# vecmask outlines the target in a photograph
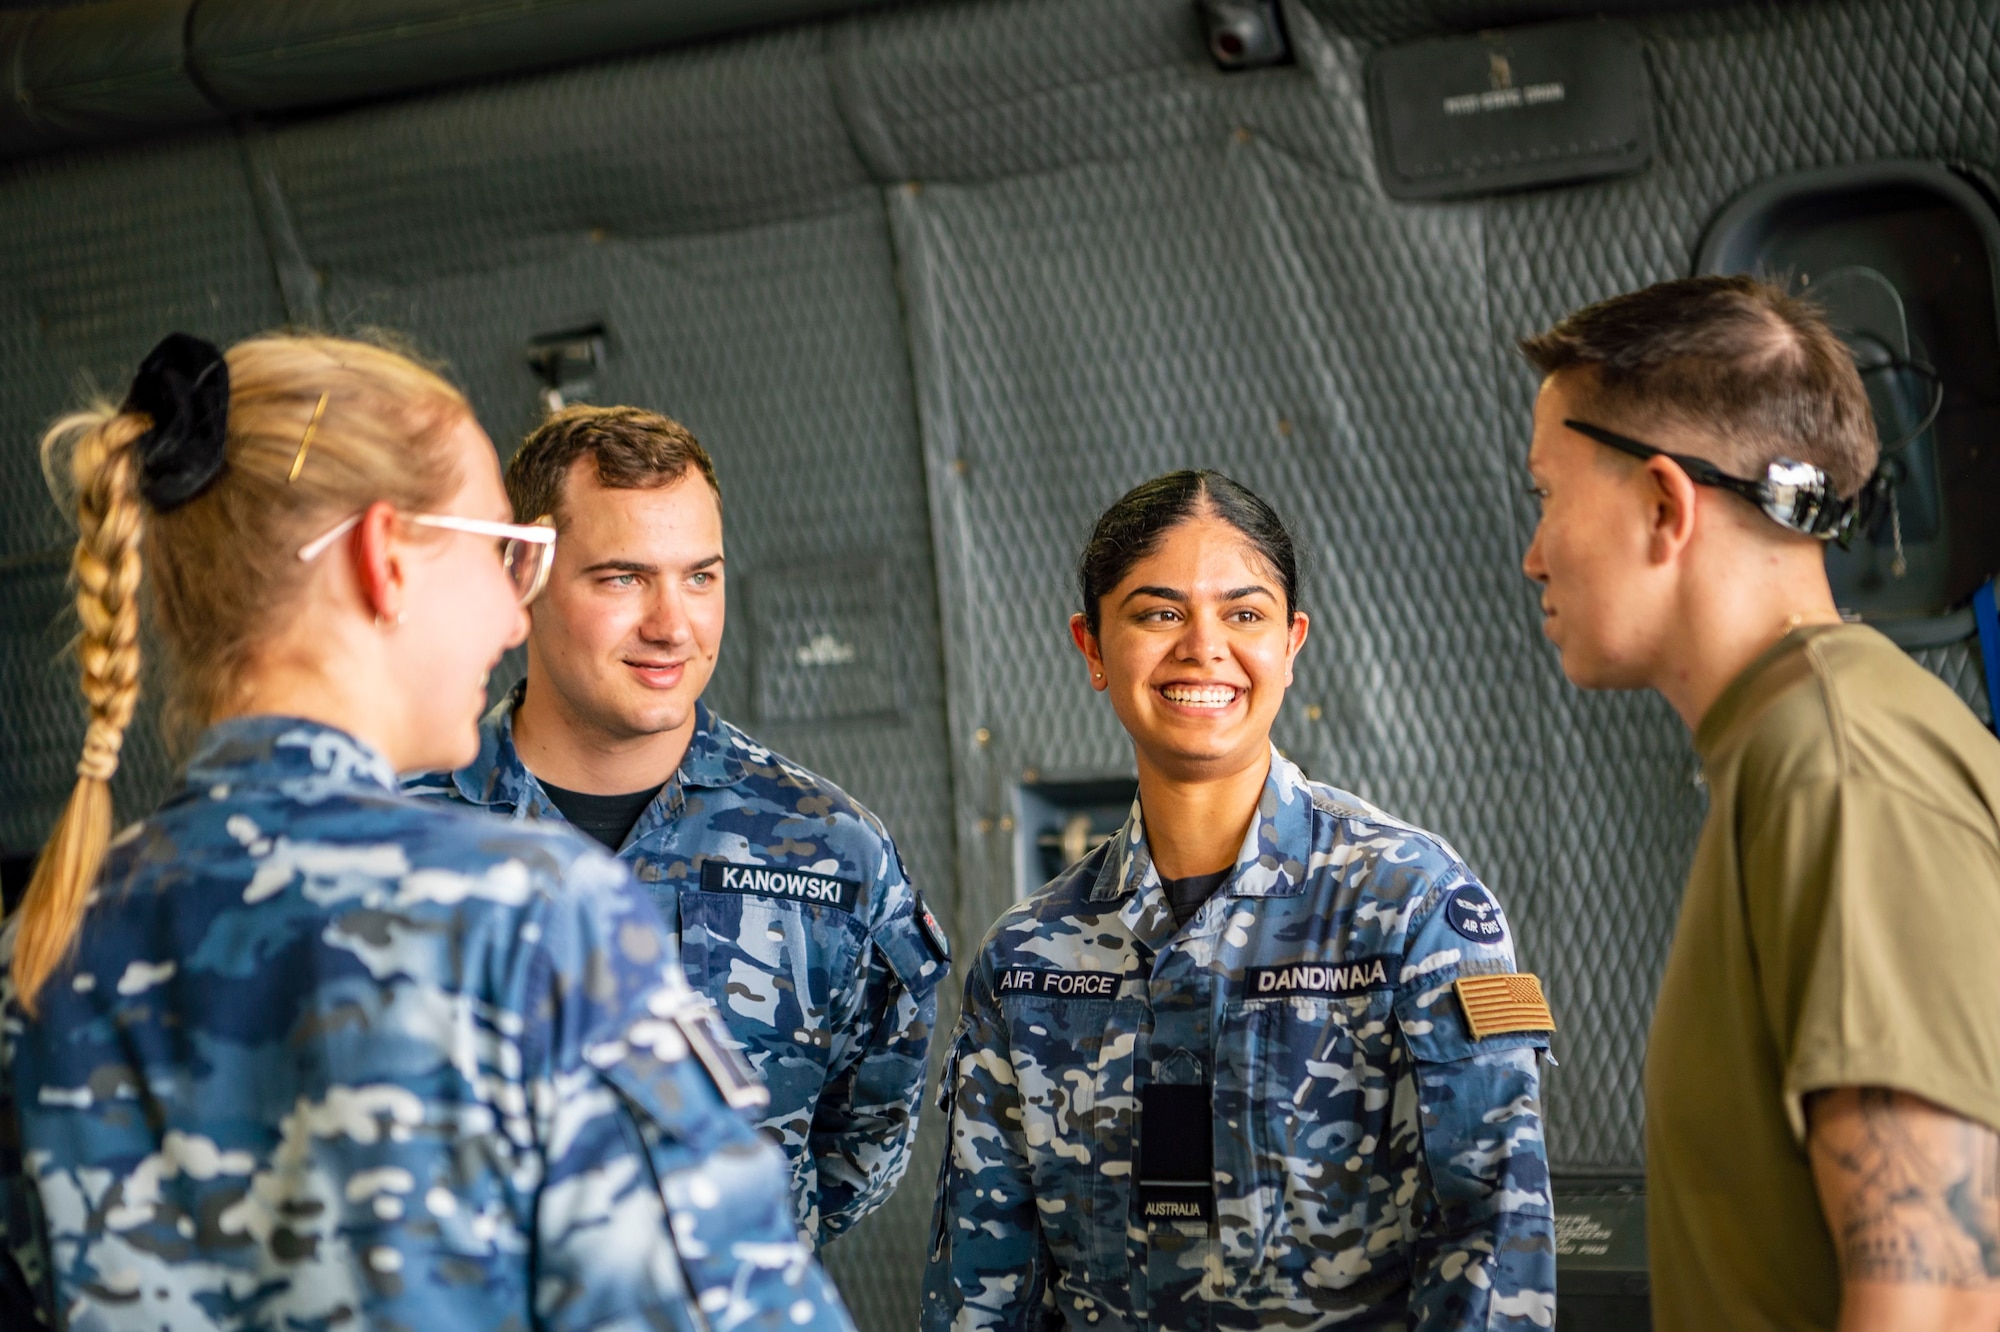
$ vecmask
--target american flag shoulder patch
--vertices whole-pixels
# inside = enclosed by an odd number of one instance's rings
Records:
[[[1474,1041],[1495,1035],[1528,1031],[1555,1031],[1556,1025],[1538,977],[1527,973],[1499,973],[1459,978],[1453,983]]]

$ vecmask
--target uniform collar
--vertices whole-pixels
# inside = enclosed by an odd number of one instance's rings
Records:
[[[1758,715],[1766,703],[1811,669],[1801,659],[1812,641],[1828,635],[1850,636],[1875,632],[1862,626],[1843,623],[1802,625],[1790,629],[1743,668],[1715,699],[1694,730],[1693,744],[1703,763],[1713,765],[1736,736],[1746,732],[1740,723]]]
[[[186,768],[185,786],[191,790],[246,786],[279,786],[307,801],[356,790],[393,793],[398,791],[397,775],[389,759],[378,750],[349,733],[315,721],[290,716],[254,715],[227,719],[209,728],[198,742]]]
[[[736,785],[744,779],[750,747],[746,737],[711,711],[703,701],[697,699],[695,732],[676,774],[679,784],[686,788],[723,789]]]
[[[517,683],[488,713],[481,723],[481,748],[474,761],[451,776],[458,793],[468,802],[485,806],[501,806],[535,819],[562,817],[520,758],[512,736],[513,717],[525,693],[526,680]],[[720,789],[736,785],[745,775],[745,740],[734,728],[715,715],[702,700],[695,704],[695,730],[685,755],[661,798],[665,801],[676,789]],[[651,809],[641,816],[641,827],[650,823]]]
[[[1305,865],[1298,857],[1309,846],[1312,799],[1309,785],[1303,773],[1272,746],[1271,765],[1257,808],[1228,879],[1219,891],[1235,897],[1280,897],[1297,895],[1304,890]],[[1128,820],[1111,845],[1089,895],[1091,901],[1111,901],[1133,894],[1158,898],[1164,909],[1165,896],[1145,838],[1141,803],[1135,798]]]

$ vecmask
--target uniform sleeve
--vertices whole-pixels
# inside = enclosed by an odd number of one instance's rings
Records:
[[[1799,786],[1774,808],[1744,842],[1744,885],[1767,1017],[1776,1048],[1785,1054],[1785,1102],[1795,1136],[1804,1139],[1803,1100],[1812,1091],[1845,1086],[1881,1086],[1909,1092],[1982,1124],[2000,1127],[2000,992],[2000,864],[1989,827],[1975,828],[1879,783],[1851,776]]]
[[[808,1140],[819,1182],[820,1244],[846,1231],[886,1199],[907,1170],[922,1099],[931,1037],[937,1014],[937,988],[948,972],[949,958],[940,941],[932,944],[925,922],[928,913],[908,883],[898,854],[889,846],[873,900],[890,904],[887,917],[873,929],[866,954],[860,1022],[835,1034],[840,1046],[816,1105]]]
[[[1431,1332],[1463,1328],[1546,1329],[1554,1326],[1555,1265],[1551,1195],[1540,1110],[1539,1057],[1548,1044],[1546,1032],[1514,1032],[1473,1040],[1453,984],[1457,978],[1516,971],[1512,934],[1496,899],[1478,882],[1467,880],[1432,893],[1413,925],[1394,1008],[1410,1055],[1414,1094],[1414,1124],[1399,1114],[1395,1132],[1413,1138],[1414,1172],[1411,1327]]]
[[[48,1263],[33,1182],[26,1173],[13,1081],[12,1024],[16,1021],[12,985],[4,976],[11,963],[11,929],[0,947],[0,1327],[28,1332],[48,1327],[49,1292],[46,1286]]]
[[[728,1329],[753,1325],[842,1330],[853,1327],[835,1290],[798,1236],[783,1157],[721,1097],[731,1071],[715,1062],[728,1047],[717,1018],[681,975],[671,939],[653,908],[615,861],[595,855],[580,864],[610,883],[566,882],[528,962],[548,973],[530,983],[530,993],[544,995],[537,1038],[524,1041],[524,1061],[544,1172],[536,1203],[535,1291],[538,1315],[551,1330],[596,1328],[602,1323]]]
[[[1041,1232],[1023,1143],[1020,1096],[987,967],[981,963],[967,981],[963,1015],[944,1067],[941,1106],[947,1121],[947,1143],[940,1170],[921,1314],[922,1332],[1060,1328],[1051,1298],[1049,1258]]]

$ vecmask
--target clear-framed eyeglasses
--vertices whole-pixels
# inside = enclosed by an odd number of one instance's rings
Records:
[[[557,534],[547,515],[531,525],[511,524],[450,515],[422,514],[398,514],[403,520],[419,525],[496,539],[499,558],[517,593],[519,604],[526,607],[546,585],[552,565]],[[297,556],[303,563],[315,560],[361,521],[362,513],[348,517],[300,549]]]

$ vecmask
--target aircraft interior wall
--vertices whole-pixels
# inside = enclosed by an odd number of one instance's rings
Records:
[[[1703,226],[1738,192],[1781,171],[1898,156],[2000,173],[2000,15],[1978,0],[1814,0],[1637,18],[1655,88],[1657,149],[1649,169],[1619,179],[1442,204],[1392,202],[1378,184],[1362,82],[1370,44],[1428,30],[1384,4],[1287,0],[1296,64],[1230,75],[1214,68],[1187,0],[966,0],[901,8],[373,105],[19,161],[0,169],[0,613],[0,853],[32,855],[67,792],[83,722],[67,657],[66,527],[46,498],[32,442],[88,379],[115,396],[143,352],[170,327],[224,342],[285,323],[394,329],[446,363],[505,454],[542,410],[524,349],[538,336],[601,325],[606,349],[588,399],[637,403],[683,419],[714,454],[724,490],[732,580],[731,628],[712,696],[720,712],[843,785],[882,815],[963,958],[1016,892],[1021,786],[1128,775],[1129,746],[1068,644],[1073,559],[1095,514],[1133,483],[1175,466],[1217,466],[1278,501],[1306,540],[1312,633],[1277,734],[1308,771],[1445,835],[1508,902],[1526,968],[1544,976],[1561,1028],[1547,1085],[1547,1135],[1558,1178],[1638,1174],[1642,1038],[1704,801],[1685,731],[1656,696],[1584,695],[1564,685],[1518,562],[1534,521],[1522,467],[1535,382],[1511,343],[1583,302],[1691,270]],[[864,1328],[912,1325],[941,1138],[935,1114],[899,1195],[827,1257]],[[121,820],[157,799],[172,767],[151,690],[116,788]],[[1984,715],[1976,655],[1957,646],[1922,654]]]

